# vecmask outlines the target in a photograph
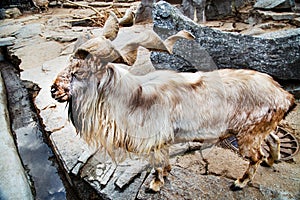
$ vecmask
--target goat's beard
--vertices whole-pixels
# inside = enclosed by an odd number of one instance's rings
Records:
[[[114,136],[122,131],[117,129],[114,119],[110,116],[110,106],[105,102],[106,94],[105,88],[110,86],[107,85],[110,81],[109,77],[105,76],[100,79],[97,77],[97,73],[88,72],[88,76],[83,79],[79,80],[73,78],[71,82],[71,95],[69,101],[69,106],[68,110],[69,118],[80,135],[87,143],[90,146],[98,149],[105,150],[104,152],[109,154],[112,159],[117,162],[123,161],[127,156],[128,152],[118,146],[115,140],[116,136]]]

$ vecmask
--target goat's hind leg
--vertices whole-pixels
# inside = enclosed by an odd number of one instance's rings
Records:
[[[262,161],[263,160],[253,161],[251,160],[248,167],[247,171],[244,173],[243,177],[238,179],[231,185],[230,189],[234,191],[240,190],[244,188],[253,178],[256,171],[258,167]]]
[[[264,159],[264,163],[263,161],[264,166],[269,166],[269,167],[273,165],[276,160],[277,162],[280,158],[280,141],[278,136],[273,133],[275,132],[271,132],[271,134],[267,137],[265,141],[269,148],[270,152],[268,157]]]
[[[239,139],[244,140],[246,139],[248,142],[243,141],[239,143],[239,148],[241,155],[242,155],[248,158],[250,162],[248,168],[242,177],[236,180],[230,188],[234,191],[239,190],[240,190],[246,186],[253,178],[259,165],[260,165],[264,158],[264,155],[261,149],[261,143],[263,142],[254,142],[255,138],[248,135],[248,136]]]

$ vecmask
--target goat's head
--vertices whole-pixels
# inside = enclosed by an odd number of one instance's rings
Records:
[[[78,76],[78,74],[82,74],[82,70],[87,71],[87,68],[92,71],[94,71],[100,67],[105,65],[110,62],[119,63],[126,63],[118,51],[115,49],[110,40],[103,37],[97,37],[91,39],[79,46],[69,61],[69,65],[61,72],[57,76],[51,88],[52,97],[60,102],[64,102],[69,100],[70,96],[70,83],[73,77]]]
[[[116,51],[111,42],[113,40],[116,38],[119,30],[119,26],[117,18],[114,13],[111,12],[109,17],[104,27],[102,36],[98,37],[93,37],[92,35],[88,34],[78,39],[75,48],[74,53],[71,57],[69,64],[63,71],[58,74],[53,83],[51,87],[51,93],[52,97],[59,102],[64,102],[69,101],[71,95],[71,91],[70,84],[73,76],[77,76],[77,79],[79,74],[78,70],[87,66],[97,57],[96,63],[91,64],[96,65],[97,63],[106,62],[112,62],[120,57],[120,54]]]
[[[99,37],[95,37],[87,40],[83,40],[77,47],[72,57],[71,57],[69,66],[60,73],[57,76],[51,88],[52,97],[60,102],[68,101],[71,96],[70,84],[72,77],[77,76],[76,71],[80,71],[79,69],[83,67],[88,67],[91,71],[94,66],[95,69],[104,66],[108,63],[123,63],[129,66],[133,65],[136,60],[138,47],[141,46],[150,50],[161,51],[172,53],[172,49],[176,41],[181,38],[190,39],[195,38],[191,34],[185,31],[181,31],[176,34],[171,36],[163,42],[157,34],[152,31],[148,31],[141,33],[141,35],[133,41],[131,41],[119,50],[115,48],[111,41],[116,38],[119,29],[118,26],[118,21],[112,12],[105,25],[103,35]]]
[[[51,87],[51,92],[52,98],[53,98],[59,102],[63,102],[68,101],[71,95],[70,92],[70,84],[72,77],[72,73],[77,69],[81,68],[83,64],[84,60],[78,59],[71,59],[70,62],[69,66],[63,70],[63,71],[58,74]]]

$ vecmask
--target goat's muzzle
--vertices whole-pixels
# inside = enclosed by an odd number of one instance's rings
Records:
[[[57,85],[55,82],[51,87],[51,93],[52,99],[53,97],[56,101],[61,102],[65,102],[69,100],[70,96],[70,91],[68,86]]]

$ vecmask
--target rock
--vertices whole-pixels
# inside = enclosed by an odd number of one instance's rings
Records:
[[[197,22],[202,22],[206,21],[205,13],[204,13],[206,5],[206,0],[183,0],[181,6],[180,10],[181,9],[185,16],[189,17],[189,18],[194,20]]]
[[[298,27],[300,27],[300,17],[296,17],[298,18],[294,18],[291,22],[293,24]]]
[[[5,9],[1,8],[0,11],[0,19],[5,19]]]
[[[300,16],[300,13],[288,12],[281,12],[263,11],[259,10],[255,12],[254,12],[257,18],[264,21],[274,20],[275,21],[289,20],[293,20],[298,17]]]
[[[21,65],[19,66],[23,69],[29,69],[33,68],[40,67],[44,64],[43,63],[52,59],[59,57],[62,48],[62,44],[59,43],[54,41],[45,41],[40,38],[36,39],[38,40],[29,40],[25,41],[23,40],[21,44],[23,45],[27,43],[28,43],[26,46],[15,49],[9,48],[9,53],[13,55],[18,56],[22,61]],[[48,49],[45,52],[44,49]]]
[[[22,26],[21,24],[17,23],[18,24],[11,23],[7,25],[0,26],[0,37],[2,38],[6,37],[10,37],[12,34],[13,33],[20,29]]]
[[[296,37],[300,35],[300,28],[298,28],[296,29],[283,30],[281,31],[271,32],[263,34],[256,36],[257,37],[267,39],[280,39],[278,38],[284,39],[288,37],[292,37],[292,36]]]
[[[19,29],[19,30],[14,33],[16,34],[14,34],[16,38],[22,38],[22,39],[26,38],[30,38],[36,36],[37,36],[42,33],[42,28],[41,24],[37,23],[32,23],[34,24],[29,24],[22,26],[23,27]]]
[[[206,22],[206,19],[210,20],[221,19],[222,19],[227,16],[231,16],[235,14],[235,10],[246,4],[246,1],[240,0],[183,0],[180,9],[184,14],[184,15],[197,22]]]
[[[258,27],[253,27],[253,28],[242,31],[241,34],[253,36],[258,35],[264,34],[265,32],[262,28]]]
[[[0,38],[0,47],[5,46],[10,46],[14,44],[14,42],[15,38],[13,37],[8,37],[6,38]]]
[[[120,189],[124,189],[125,186],[129,184],[130,184],[130,182],[134,180],[136,176],[140,175],[140,173],[141,173],[147,169],[148,166],[149,168],[149,163],[145,161],[138,160],[134,162],[134,160],[129,162],[133,166],[126,168],[126,169],[123,174],[119,176],[115,183]]]
[[[127,159],[123,162],[117,165],[112,162],[108,157],[103,156],[103,153],[97,152],[96,156],[92,157],[86,165],[82,168],[81,176],[95,189],[99,192],[100,196],[104,199],[135,199],[136,196],[144,180],[148,174],[147,170],[144,170],[148,167],[148,163],[144,161],[144,162],[138,159]]]
[[[238,68],[251,69],[267,73],[278,79],[289,80],[289,79],[300,80],[300,44],[300,34],[294,32],[292,33],[288,33],[285,37],[268,39],[262,38],[223,32],[206,27],[200,26],[181,14],[179,10],[173,7],[169,4],[165,2],[158,2],[154,7],[153,13],[154,19],[154,29],[161,37],[166,38],[165,34],[171,35],[178,31],[185,29],[191,32],[196,38],[196,42],[208,53],[218,68]],[[160,66],[170,66],[167,60],[174,60],[171,62],[176,63],[176,59],[180,65],[173,68],[178,69],[183,68],[187,69],[189,67],[194,71],[195,66],[191,65],[187,66],[186,63],[191,63],[191,61],[174,58],[179,57],[183,54],[195,53],[199,49],[190,48],[183,50],[189,52],[184,52],[179,49],[189,45],[186,42],[172,55],[159,54],[167,59],[161,61],[157,59],[153,60],[153,63],[159,63]],[[197,56],[191,57],[198,62],[203,59],[203,57]]]
[[[80,33],[76,33],[69,31],[60,32],[56,32],[52,31],[53,32],[49,32],[45,34],[45,33],[43,34],[47,40],[52,40],[60,42],[71,42],[77,40],[77,39],[80,35]]]
[[[135,23],[143,23],[152,22],[152,11],[154,0],[142,0],[138,7],[136,12]]]
[[[217,19],[221,19],[227,16],[231,16],[235,14],[235,10],[246,4],[247,1],[239,0],[207,0],[205,14],[207,19],[210,20]]]
[[[5,18],[14,18],[14,19],[22,15],[22,14],[19,9],[15,7],[16,8],[10,8],[5,10]]]
[[[300,13],[300,1],[298,0],[299,1],[295,0],[295,5],[293,9],[294,12]]]
[[[294,1],[292,0],[257,0],[257,1],[254,6],[254,8],[265,9],[265,10],[280,9],[291,9],[294,5]]]

